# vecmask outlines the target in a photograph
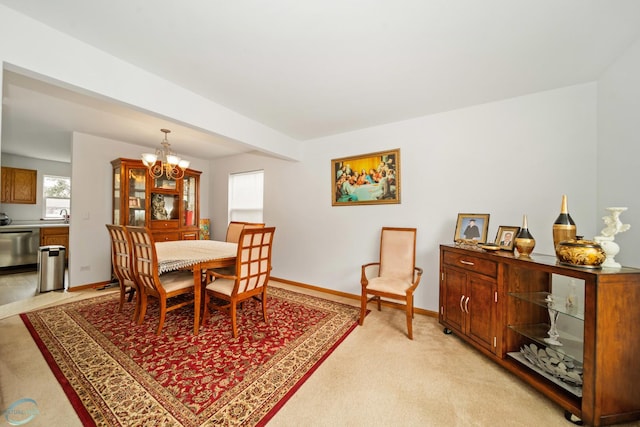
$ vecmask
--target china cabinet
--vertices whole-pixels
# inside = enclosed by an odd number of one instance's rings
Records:
[[[1,200],[2,203],[22,204],[36,204],[37,174],[36,170],[7,167],[1,167],[1,179],[2,183]]]
[[[145,226],[150,229],[156,241],[191,240],[197,239],[199,228],[199,180],[201,172],[187,169],[183,178],[178,180],[170,179],[163,175],[159,178],[153,178],[148,174],[148,170],[140,160],[119,158],[112,161],[113,171],[113,223],[123,225]]]
[[[447,332],[451,331],[564,408],[567,418],[572,414],[586,424],[595,426],[615,424],[640,419],[640,344],[635,327],[640,323],[640,269],[626,267],[593,269],[560,265],[554,256],[535,254],[520,259],[511,252],[464,248],[453,245],[440,245],[440,307],[439,320]],[[560,285],[581,283],[579,294]],[[489,289],[492,285],[494,292],[491,302]],[[571,331],[566,325],[574,325]]]

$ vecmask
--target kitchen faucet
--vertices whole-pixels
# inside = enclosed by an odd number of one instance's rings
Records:
[[[60,214],[63,218],[65,223],[67,223],[69,222],[69,218],[68,211],[67,209],[61,209]],[[64,216],[63,214],[64,211]]]

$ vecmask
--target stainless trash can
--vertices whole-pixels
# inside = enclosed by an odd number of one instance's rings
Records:
[[[44,292],[64,289],[65,265],[65,261],[66,247],[58,245],[39,246],[38,259],[38,288],[39,292]]]

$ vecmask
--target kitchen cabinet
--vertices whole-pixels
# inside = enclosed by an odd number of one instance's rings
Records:
[[[441,244],[440,324],[533,387],[563,408],[567,417],[572,414],[581,419],[584,424],[595,426],[616,424],[640,419],[640,344],[635,326],[640,324],[640,269],[626,267],[593,269],[561,265],[554,256],[533,253],[530,257],[519,257],[508,251],[489,251]],[[583,303],[577,309],[567,304],[569,294],[556,286],[561,281],[578,281],[584,289],[576,298]],[[483,302],[488,304],[489,282],[495,283],[494,309],[481,308],[480,313],[474,312],[477,291],[487,299]],[[552,316],[557,320],[561,346],[549,340]],[[496,344],[493,351],[488,351],[487,344],[490,329],[494,333]],[[530,349],[535,349],[546,367],[541,369],[532,356]],[[571,323],[579,333],[570,334],[561,327]],[[565,371],[571,371],[574,379],[566,380]]]
[[[198,235],[199,227],[199,180],[201,172],[191,169],[187,169],[183,178],[178,180],[170,179],[165,176],[154,178],[148,174],[148,170],[140,160],[119,158],[112,161],[113,171],[113,223],[121,225],[145,226],[149,228],[156,241],[186,240]]]
[[[42,227],[40,231],[40,246],[59,245],[64,246],[66,250],[65,253],[65,260],[68,260],[69,254],[69,227]]]
[[[37,184],[37,170],[6,167],[1,167],[1,178],[2,182],[1,199],[1,203],[28,204],[36,204]]]

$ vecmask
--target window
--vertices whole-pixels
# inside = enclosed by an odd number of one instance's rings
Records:
[[[58,219],[63,218],[64,213],[63,210],[66,210],[66,214],[70,216],[70,186],[70,177],[65,177],[44,175],[43,182],[44,218],[47,219]]]
[[[263,222],[263,208],[264,170],[231,174],[229,178],[229,192],[228,213],[229,221]]]

